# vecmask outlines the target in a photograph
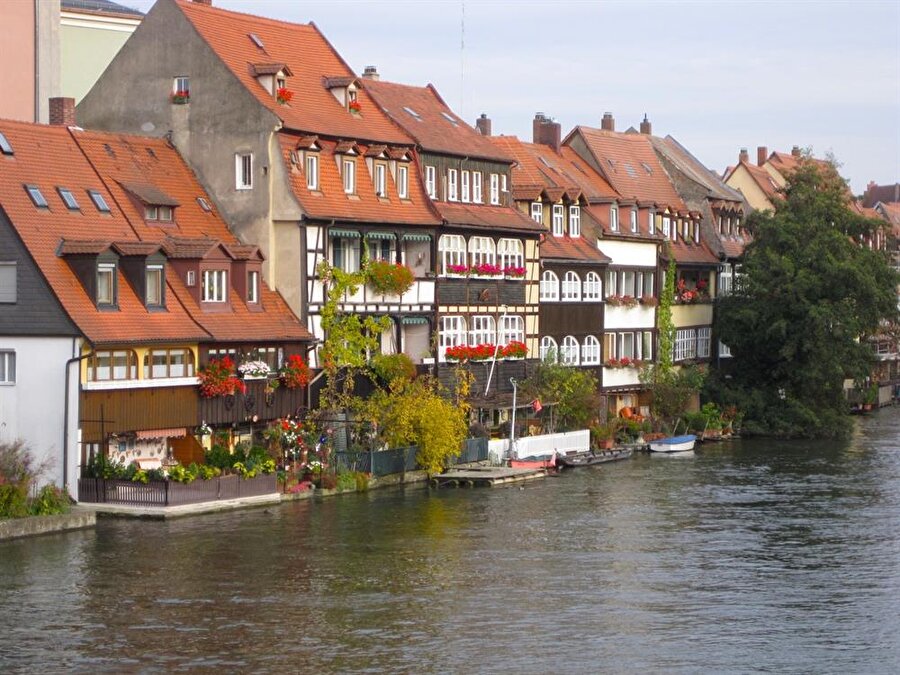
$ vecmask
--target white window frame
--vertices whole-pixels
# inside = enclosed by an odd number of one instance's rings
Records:
[[[619,354],[619,358],[626,358],[633,359],[637,358],[637,354],[635,333],[631,331],[618,333],[618,344],[617,353]]]
[[[602,280],[599,274],[593,271],[589,271],[584,277],[582,299],[585,301],[602,301]]]
[[[201,295],[202,302],[217,303],[223,303],[227,301],[228,292],[227,279],[228,271],[224,269],[217,269],[213,270],[203,270],[202,276]]]
[[[235,153],[235,190],[253,190],[253,153]]]
[[[673,361],[682,361],[688,359],[696,358],[696,348],[697,342],[695,329],[678,329],[676,332],[676,337],[674,345]]]
[[[333,266],[345,272],[354,273],[360,270],[362,262],[362,243],[360,238],[354,237],[330,237],[330,244],[331,252],[330,259]],[[338,249],[340,252],[340,260],[337,260]]]
[[[648,231],[650,235],[655,235],[655,214],[652,209],[648,211]]]
[[[561,287],[561,300],[564,302],[581,302],[581,279],[577,273],[570,270],[565,273]]]
[[[468,245],[468,249],[470,264],[473,268],[477,265],[487,264],[496,265],[496,247],[493,239],[489,237],[479,236],[474,236],[469,239]]]
[[[599,365],[601,361],[601,344],[598,337],[591,335],[585,337],[581,353],[581,365],[587,366],[590,365]]]
[[[512,341],[525,342],[525,326],[523,317],[518,315],[505,315],[501,317],[498,333],[498,340],[499,344],[504,345]]]
[[[543,223],[543,205],[539,202],[531,202],[531,216],[532,220],[538,223]]]
[[[428,194],[431,199],[437,199],[436,184],[436,167],[427,164],[425,168],[426,188]]]
[[[344,193],[347,194],[355,194],[356,190],[356,177],[355,175],[356,163],[354,159],[344,158],[342,161],[342,178]]]
[[[662,218],[662,223],[663,235],[667,240],[670,236],[671,220],[669,216],[665,215]]]
[[[469,346],[477,346],[483,344],[494,344],[496,339],[496,323],[494,317],[489,315],[476,315],[469,318]]]
[[[10,386],[16,384],[16,352],[13,350],[0,350],[0,385]]]
[[[497,244],[497,257],[500,267],[504,269],[508,267],[524,267],[524,254],[522,241],[518,239],[506,238],[500,238]]]
[[[0,261],[0,304],[15,304],[17,301],[17,261]]]
[[[546,269],[541,275],[539,293],[539,302],[555,302],[559,301],[560,295],[560,288],[559,279],[555,272]]]
[[[482,172],[478,171],[472,171],[472,202],[481,204],[483,200],[482,189]]]
[[[408,181],[409,172],[408,167],[404,165],[397,166],[397,186],[399,199],[407,199],[409,194]]]
[[[452,265],[467,266],[467,248],[465,239],[462,235],[452,234],[443,234],[439,240],[439,252],[441,263],[441,275],[447,275],[447,266]]]
[[[652,331],[644,331],[639,334],[640,336],[636,341],[636,349],[639,349],[638,357],[642,360],[647,361],[652,361],[654,348],[653,346],[654,338]]]
[[[559,237],[564,236],[565,232],[564,227],[564,220],[565,210],[563,205],[559,204],[554,204],[552,207],[552,235]]]
[[[732,292],[734,279],[733,271],[730,265],[725,267],[719,274],[717,288],[717,297],[723,297],[728,295]]]
[[[499,174],[493,173],[490,176],[490,205],[499,205],[500,201]]]
[[[636,209],[632,209],[630,213],[630,220],[631,232],[635,234],[638,230],[638,213]]]
[[[618,231],[619,227],[618,208],[614,206],[610,210],[610,227],[611,231]]]
[[[574,238],[580,236],[581,227],[580,226],[580,206],[576,205],[572,205],[569,209],[569,235]]]
[[[471,173],[468,169],[461,171],[461,201],[464,203],[469,203],[471,195],[470,191]]]
[[[719,341],[718,346],[718,356],[721,358],[730,358],[733,356],[731,351],[729,347],[723,343],[724,342]]]
[[[617,295],[618,285],[618,270],[607,270],[606,281],[606,290],[605,297]]]
[[[177,76],[173,78],[173,88],[172,93],[175,94],[179,92],[184,92],[189,99],[190,97],[190,76]]]
[[[374,184],[376,195],[379,197],[387,197],[387,166],[380,162],[374,164]]]
[[[97,288],[97,305],[110,306],[116,305],[117,296],[116,285],[117,270],[115,263],[99,263],[96,270]],[[100,294],[101,288],[101,276],[109,276],[109,299],[103,299]]]
[[[447,200],[454,202],[458,201],[458,173],[456,169],[448,169],[448,189]]]
[[[711,355],[711,327],[702,327],[697,330],[697,358],[709,358]]]
[[[542,336],[540,344],[539,357],[542,362],[547,361],[551,353],[553,354],[553,362],[557,362],[559,358],[559,346],[555,339],[551,336]]]
[[[145,273],[145,305],[149,307],[151,306],[156,307],[163,305],[164,271],[164,266],[161,264],[151,264],[146,266]],[[157,293],[157,298],[151,301],[150,292],[153,285]],[[156,277],[156,279],[151,285],[151,277]]]
[[[319,158],[317,154],[310,153],[306,153],[305,159],[306,181],[307,188],[311,190],[319,190]]]
[[[247,283],[247,302],[253,304],[259,303],[259,271],[253,270],[248,272]]]
[[[500,175],[501,177],[501,185],[500,189],[501,195],[501,203],[503,203],[503,195],[508,192],[507,185],[507,174],[504,173]]]
[[[632,270],[624,270],[622,274],[621,283],[621,296],[641,297],[637,293],[636,276],[636,272]]]
[[[576,366],[580,364],[580,347],[576,338],[571,335],[567,335],[563,339],[560,345],[560,355],[559,362],[565,365]]]
[[[454,315],[440,317],[439,338],[438,342],[439,346],[438,353],[439,361],[446,361],[446,348],[467,344],[466,322],[464,316]]]

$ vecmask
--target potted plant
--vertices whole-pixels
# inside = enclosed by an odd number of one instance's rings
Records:
[[[469,274],[470,268],[466,265],[451,264],[446,266],[446,271],[448,275],[464,276]]]
[[[361,103],[357,100],[353,100],[348,103],[348,108],[351,113],[359,114],[361,111]]]
[[[310,370],[308,366],[301,356],[295,354],[288,356],[279,372],[280,381],[287,389],[293,389],[306,386],[309,382],[310,378]]]
[[[375,292],[384,295],[402,295],[410,289],[414,282],[414,275],[411,269],[405,265],[378,260],[371,260],[366,265],[366,280]]]
[[[271,371],[271,370],[267,363],[258,360],[242,362],[238,368],[238,370],[245,380],[254,379],[263,379],[267,378]]]
[[[640,304],[649,307],[654,307],[658,305],[658,300],[655,296],[649,295],[643,295],[640,299]]]
[[[526,268],[523,266],[505,266],[503,270],[504,275],[509,278],[524,278],[526,274]]]
[[[618,425],[616,420],[611,420],[604,424],[597,424],[591,427],[590,431],[593,444],[600,449],[611,449],[614,445],[614,439]]]
[[[483,264],[476,265],[470,268],[470,273],[480,276],[488,276],[486,277],[500,276],[504,273],[503,269],[498,265],[487,263],[481,263]]]
[[[230,357],[226,356],[221,358],[212,358],[207,364],[199,369],[198,376],[201,396],[208,398],[233,395],[238,391],[246,393],[246,386],[240,379],[235,376],[234,362]]]
[[[180,90],[175,92],[171,96],[171,101],[173,104],[180,105],[189,103],[190,95],[188,91],[182,91]]]
[[[528,350],[525,344],[519,341],[510,341],[508,344],[500,349],[500,354],[503,358],[510,359],[518,359],[525,358]]]
[[[284,105],[288,103],[292,100],[293,96],[293,92],[284,87],[281,87],[276,90],[276,99],[278,103]]]

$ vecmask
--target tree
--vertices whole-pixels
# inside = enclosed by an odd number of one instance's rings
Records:
[[[586,428],[595,416],[599,405],[597,378],[588,371],[555,362],[555,357],[550,357],[538,365],[532,375],[521,384],[521,391],[526,398],[539,399],[544,403],[553,404],[552,415],[555,421],[554,428],[548,431],[567,431]]]
[[[716,329],[722,341],[730,347],[733,357],[731,380],[718,379],[710,384],[719,401],[734,403],[745,412],[744,430],[780,435],[809,437],[842,435],[849,427],[843,390],[844,379],[865,379],[873,362],[873,352],[865,337],[874,334],[882,322],[897,318],[897,276],[889,266],[886,253],[865,247],[861,241],[884,223],[864,218],[851,209],[847,187],[834,168],[806,159],[791,175],[773,212],[756,212],[746,220],[753,239],[746,249],[741,273],[733,293],[720,300]]]

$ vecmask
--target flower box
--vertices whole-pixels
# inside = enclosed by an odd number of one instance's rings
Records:
[[[293,96],[293,92],[283,87],[276,90],[276,99],[278,103],[284,105],[288,103],[292,100]]]
[[[526,274],[526,267],[508,266],[503,269],[503,274],[508,278],[515,279],[524,278]]]
[[[349,102],[348,106],[348,110],[352,113],[360,114],[361,110],[361,105],[358,100],[354,100]]]
[[[181,105],[189,103],[190,97],[189,92],[185,91],[177,91],[171,95],[171,102],[177,105]]]

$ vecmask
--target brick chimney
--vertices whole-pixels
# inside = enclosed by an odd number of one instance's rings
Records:
[[[68,97],[51,97],[49,100],[49,122],[51,125],[72,126],[76,126],[75,109],[75,102],[74,98]]]
[[[492,135],[492,126],[490,118],[488,118],[486,114],[482,113],[476,121],[475,125],[478,132],[482,135],[488,137]]]
[[[799,146],[795,144],[792,148],[791,152],[792,156],[800,158],[801,154],[801,150]]]
[[[561,125],[542,113],[539,112],[535,114],[533,122],[533,143],[546,145],[551,147],[558,152],[561,146]]]
[[[739,162],[749,162],[749,153],[747,148],[742,148],[740,149],[739,158]]]
[[[364,78],[373,81],[380,81],[380,75],[377,71],[376,66],[369,65],[365,67],[362,76]]]
[[[758,166],[762,166],[766,163],[768,156],[767,146],[758,146],[757,151],[757,162]]]
[[[601,122],[601,129],[609,131],[615,131],[615,122],[613,116],[611,112],[604,112]]]
[[[640,125],[640,133],[646,135],[652,135],[652,127],[651,123],[648,118],[647,114],[645,113],[644,117]]]

